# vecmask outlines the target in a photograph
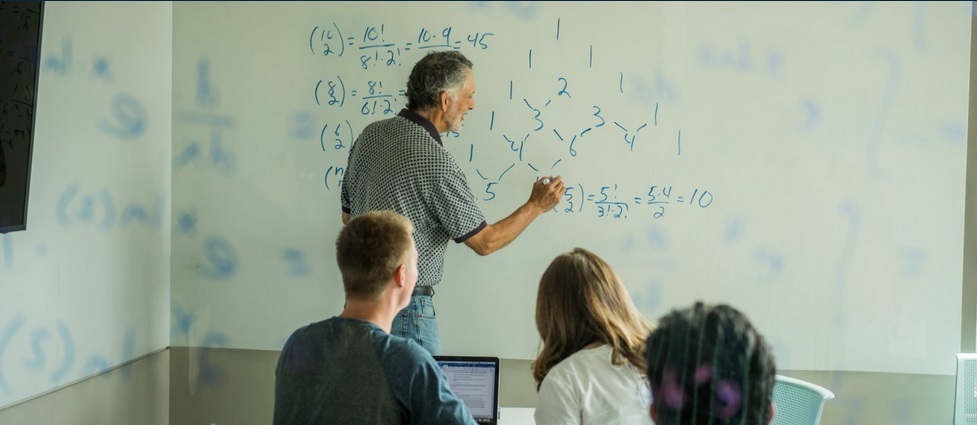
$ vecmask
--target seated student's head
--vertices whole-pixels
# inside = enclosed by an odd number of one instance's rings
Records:
[[[650,324],[635,308],[623,283],[609,264],[592,252],[579,247],[556,257],[542,275],[538,290],[536,312],[536,324],[543,346],[532,366],[534,378],[538,388],[552,367],[576,352],[594,343],[607,344],[612,348],[614,364],[631,363],[640,373],[644,371],[643,341],[651,328]]]
[[[378,299],[388,286],[392,276],[402,273],[407,285],[405,305],[409,302],[409,297],[417,278],[417,253],[412,236],[413,228],[411,221],[402,215],[391,211],[374,211],[357,216],[349,221],[342,229],[336,241],[337,261],[342,277],[347,298],[368,301]]]
[[[764,425],[769,423],[773,414],[771,400],[776,370],[772,350],[743,313],[727,305],[708,305],[698,302],[691,307],[674,311],[662,317],[646,342],[647,376],[651,387],[653,400],[650,414],[657,425],[737,424]]]

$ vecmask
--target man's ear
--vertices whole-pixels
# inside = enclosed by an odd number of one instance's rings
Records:
[[[767,422],[768,425],[773,422],[772,421],[775,416],[776,408],[776,407],[774,403],[771,403],[768,415]]]
[[[442,113],[443,112],[447,111],[449,107],[450,96],[447,91],[442,91],[439,95],[439,105],[441,109]]]
[[[653,402],[650,406],[650,415],[654,423],[656,424],[660,423],[658,415],[658,411],[655,404]]]
[[[393,279],[398,288],[406,286],[407,274],[406,265],[400,264],[395,270],[393,275]]]

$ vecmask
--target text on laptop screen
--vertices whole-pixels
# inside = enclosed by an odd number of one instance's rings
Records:
[[[438,359],[437,363],[447,377],[448,386],[457,397],[462,400],[475,419],[480,422],[484,419],[494,419],[496,412],[496,381],[496,366],[493,362],[457,361],[444,360]]]

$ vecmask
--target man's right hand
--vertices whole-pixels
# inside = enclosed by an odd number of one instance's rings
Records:
[[[528,201],[507,217],[494,224],[488,225],[476,234],[467,239],[464,243],[481,256],[488,255],[507,245],[522,233],[532,221],[542,214],[555,208],[565,193],[566,188],[560,176],[543,178],[533,184],[531,195]]]
[[[553,177],[543,177],[533,184],[532,191],[530,196],[529,203],[539,208],[540,213],[544,213],[556,207],[562,198],[566,190],[566,186],[562,181],[560,176]]]

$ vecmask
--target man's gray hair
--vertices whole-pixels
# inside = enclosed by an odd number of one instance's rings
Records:
[[[468,72],[472,69],[473,65],[462,53],[452,50],[429,53],[416,63],[411,72],[408,80],[406,94],[408,99],[407,108],[411,110],[422,110],[439,104],[439,97],[441,92],[447,92],[452,95],[466,82]]]

